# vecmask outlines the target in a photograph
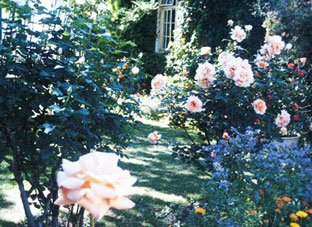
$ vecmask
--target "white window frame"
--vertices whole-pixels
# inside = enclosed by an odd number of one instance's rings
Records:
[[[157,36],[156,40],[155,49],[156,52],[160,52],[165,51],[168,46],[168,45],[172,40],[174,36],[174,31],[177,27],[178,26],[177,21],[177,14],[179,1],[175,0],[175,4],[173,4],[174,0],[172,0],[172,3],[167,3],[171,0],[159,0],[159,5],[157,19]],[[172,20],[173,22],[172,13],[174,11],[175,11],[174,16],[175,14],[174,23],[174,30],[172,30]],[[170,12],[170,16],[169,21],[165,21],[165,15],[169,12]],[[168,35],[165,37],[169,38],[169,42],[164,39],[164,35]],[[166,3],[168,4],[161,3],[164,1],[168,2]],[[169,31],[167,32],[168,25],[169,25]],[[166,27],[165,25],[166,22]]]

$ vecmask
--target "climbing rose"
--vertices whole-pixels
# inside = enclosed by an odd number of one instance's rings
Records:
[[[185,106],[187,110],[193,113],[197,112],[201,112],[202,110],[202,103],[200,99],[196,96],[190,96],[187,101],[186,106]]]
[[[200,55],[209,55],[211,52],[211,47],[202,47],[200,53]]]
[[[263,115],[266,111],[267,107],[265,102],[263,100],[259,99],[255,100],[253,103],[253,107],[256,113],[259,114]]]
[[[73,162],[65,159],[63,159],[62,165],[63,171],[58,172],[57,179],[58,186],[61,187],[62,192],[60,197],[55,202],[56,205],[68,205],[76,203],[90,212],[92,216],[99,220],[105,215],[110,207],[118,209],[131,209],[135,204],[125,196],[133,194],[133,189],[132,185],[135,183],[136,179],[130,175],[129,171],[123,170],[117,166],[118,160],[118,156],[112,153],[93,152],[81,156],[78,160]]]
[[[160,133],[159,135],[157,131],[155,131],[151,133],[148,135],[148,141],[152,144],[156,144],[160,139],[162,135]]]
[[[231,29],[231,38],[236,41],[238,42],[242,42],[246,37],[246,34],[244,30],[239,26],[235,26],[234,29]]]
[[[276,36],[269,36],[268,39],[268,51],[270,56],[277,55],[279,55],[280,54],[282,49],[285,47],[285,42],[283,41],[282,40],[281,36],[274,35]]]
[[[281,113],[282,114],[279,114],[275,120],[275,124],[279,127],[285,127],[289,124],[290,120],[290,115],[286,110],[282,110]]]
[[[299,110],[299,105],[296,103],[294,103],[293,106],[293,110],[295,111]]]
[[[197,67],[195,78],[196,82],[199,86],[203,88],[207,88],[210,87],[210,86],[215,79],[214,77],[215,71],[215,67],[211,64],[207,62],[203,64],[199,64],[198,69]]]
[[[157,74],[151,82],[151,86],[153,91],[157,92],[164,89],[166,86],[166,79],[163,75],[159,74]]]

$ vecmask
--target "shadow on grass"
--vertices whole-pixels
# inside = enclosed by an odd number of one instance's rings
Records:
[[[167,206],[174,204],[187,204],[189,199],[199,196],[203,184],[202,173],[189,165],[183,164],[179,159],[172,159],[171,152],[167,145],[173,145],[177,143],[182,143],[186,144],[190,142],[188,138],[183,131],[180,131],[160,125],[144,124],[138,124],[137,135],[137,140],[133,142],[125,153],[129,156],[129,160],[123,159],[120,165],[123,169],[127,169],[138,179],[135,185],[141,190],[141,195],[137,195],[130,198],[137,204],[132,210],[114,211],[114,215],[105,217],[103,222],[98,226],[169,226],[171,223],[165,223],[162,218],[157,218],[157,213]],[[162,136],[159,144],[155,145],[151,145],[147,140],[148,133],[158,131]],[[195,134],[190,135],[196,139]]]

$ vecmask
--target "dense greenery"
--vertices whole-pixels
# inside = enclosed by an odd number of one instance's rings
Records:
[[[74,161],[79,155],[87,153],[94,149],[107,152],[114,152],[122,156],[122,150],[126,147],[131,136],[129,129],[130,124],[134,123],[133,113],[138,112],[138,106],[132,95],[138,91],[141,73],[135,75],[130,71],[134,65],[139,67],[135,58],[123,58],[126,53],[119,49],[129,44],[110,34],[106,27],[108,20],[107,15],[91,17],[91,13],[96,11],[96,5],[85,5],[86,9],[82,11],[82,6],[76,5],[72,8],[66,7],[49,12],[34,1],[24,5],[19,5],[13,2],[1,3],[0,7],[6,9],[9,13],[9,17],[3,21],[4,38],[1,44],[1,54],[0,102],[2,107],[0,112],[1,122],[0,141],[1,149],[0,158],[8,163],[20,190],[26,215],[30,226],[34,226],[35,222],[42,223],[49,217],[53,216],[53,226],[57,226],[59,207],[52,205],[58,195],[57,190],[56,173],[60,166],[63,157]],[[30,203],[43,210],[41,214],[36,221],[29,208]],[[32,187],[26,191],[24,183],[25,179]],[[37,22],[40,28],[36,27]]]

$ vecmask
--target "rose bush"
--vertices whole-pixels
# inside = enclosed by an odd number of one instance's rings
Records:
[[[159,95],[163,103],[167,103],[170,116],[170,124],[175,127],[197,131],[202,140],[200,145],[192,142],[190,149],[180,148],[186,152],[194,153],[202,144],[208,144],[221,138],[223,133],[234,127],[241,132],[248,126],[261,130],[259,137],[265,140],[279,138],[281,134],[281,128],[287,129],[287,135],[293,135],[300,134],[303,142],[311,141],[309,134],[311,130],[311,107],[308,98],[312,88],[307,81],[308,76],[305,70],[307,66],[305,57],[301,60],[295,58],[291,50],[285,49],[286,44],[279,35],[269,36],[257,54],[252,58],[248,58],[247,50],[243,49],[239,44],[247,38],[252,30],[247,24],[245,29],[241,26],[232,24],[227,47],[223,50],[219,48],[213,53],[202,54],[203,50],[193,49],[194,54],[190,60],[185,62],[183,69],[172,79],[165,92]],[[285,129],[283,129],[283,135],[285,135]],[[289,115],[283,114],[287,112]]]

